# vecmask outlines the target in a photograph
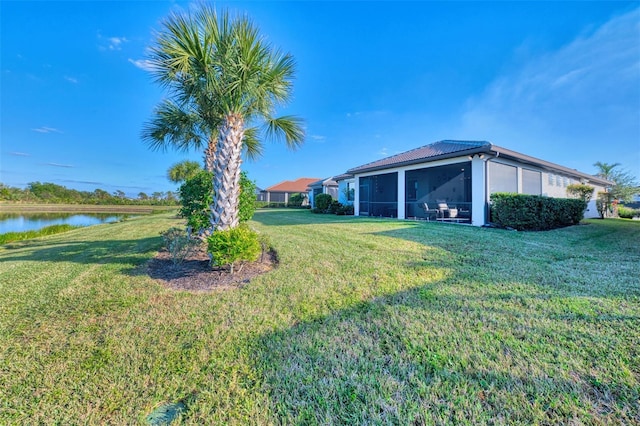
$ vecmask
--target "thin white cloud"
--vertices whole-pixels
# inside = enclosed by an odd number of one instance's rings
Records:
[[[44,127],[34,128],[31,130],[36,132],[48,134],[49,133],[55,133],[62,134],[63,132],[55,128],[54,128],[43,126]]]
[[[10,152],[9,154],[13,156],[26,157],[30,157],[31,155],[31,154],[20,152]]]
[[[64,76],[65,80],[71,83],[76,84],[78,83],[78,80],[76,78],[69,76]]]
[[[122,49],[122,45],[130,40],[125,37],[105,37],[98,33],[98,39],[100,43],[99,48],[101,50],[118,51]]]
[[[139,68],[145,71],[153,71],[155,68],[152,62],[149,60],[142,59],[136,60],[129,58],[128,61],[138,68]]]
[[[47,166],[66,168],[72,168],[75,166],[71,165],[61,164],[59,163],[50,162],[46,163],[42,163]]]
[[[518,149],[537,146],[539,154],[556,152],[560,145],[568,145],[581,150],[581,156],[597,161],[604,147],[622,152],[640,137],[640,124],[638,113],[640,105],[640,45],[637,40],[640,29],[640,8],[613,18],[594,31],[582,35],[558,50],[530,59],[514,73],[501,75],[492,82],[480,96],[468,100],[458,131],[461,136],[468,138],[483,138]]]
[[[108,46],[109,50],[121,50],[121,45],[124,43],[128,41],[125,37],[111,37],[109,38],[108,39]]]
[[[384,147],[377,153],[380,157],[381,156],[385,157],[389,155],[388,152],[388,148]]]
[[[326,137],[321,135],[309,135],[309,138],[316,142],[321,143],[322,143],[325,141]]]

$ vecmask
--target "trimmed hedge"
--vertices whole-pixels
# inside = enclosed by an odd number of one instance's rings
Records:
[[[499,225],[519,230],[534,231],[554,229],[578,224],[584,215],[586,204],[582,199],[570,199],[554,198],[542,196],[510,193],[496,193],[491,195],[491,221]]]

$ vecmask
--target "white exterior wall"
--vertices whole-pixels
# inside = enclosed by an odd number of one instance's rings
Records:
[[[353,205],[355,201],[351,200],[351,201],[347,200],[347,196],[346,194],[347,188],[349,183],[354,184],[355,184],[355,179],[351,178],[353,179],[347,179],[339,181],[338,182],[338,192],[337,194],[338,200],[341,204],[346,205]]]
[[[517,189],[520,194],[523,190],[522,177],[523,170],[532,170],[541,172],[541,185],[542,195],[557,198],[567,198],[566,186],[570,184],[581,183],[580,177],[571,177],[567,174],[549,172],[540,168],[528,164],[524,164],[502,158],[490,157],[485,154],[481,155],[476,154],[471,158],[472,170],[472,212],[471,223],[475,226],[481,226],[488,222],[487,207],[489,201],[490,173],[487,162],[491,161],[517,167]],[[406,171],[459,163],[469,161],[469,156],[447,159],[399,167],[358,174],[354,176],[355,188],[354,213],[359,216],[359,178],[363,177],[398,172],[398,219],[405,219],[405,175]],[[598,217],[595,201],[597,192],[604,191],[604,187],[592,183],[584,182],[595,187],[592,200],[588,205],[584,218]],[[553,184],[549,183],[549,173],[554,175]],[[560,185],[558,185],[557,176],[560,176]]]
[[[471,221],[473,226],[483,226],[487,221],[486,215],[487,197],[487,176],[486,157],[479,155],[474,155],[472,159],[471,177],[472,191],[472,214]]]

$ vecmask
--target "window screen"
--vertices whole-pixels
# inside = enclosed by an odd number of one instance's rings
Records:
[[[492,162],[490,162],[490,174],[489,178],[490,184],[490,193],[505,192],[517,193],[517,168],[513,166]]]
[[[522,171],[522,191],[524,194],[537,195],[541,195],[542,191],[542,178],[541,173],[542,172],[524,169]]]

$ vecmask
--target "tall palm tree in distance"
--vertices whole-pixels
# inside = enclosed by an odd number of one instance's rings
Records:
[[[212,166],[214,174],[213,182],[214,196],[211,208],[211,222],[214,230],[225,230],[237,226],[239,186],[243,150],[250,157],[257,157],[262,151],[262,139],[269,138],[283,139],[289,148],[295,148],[302,144],[304,136],[301,119],[293,116],[273,117],[276,106],[285,104],[291,96],[295,64],[292,57],[275,49],[263,40],[254,24],[245,16],[233,18],[226,12],[219,16],[212,6],[201,4],[187,13],[173,13],[163,23],[155,44],[151,49],[150,58],[157,81],[169,90],[172,99],[163,102],[156,110],[155,117],[143,131],[143,136],[154,149],[163,149],[171,145],[180,149],[205,148],[206,169]]]

